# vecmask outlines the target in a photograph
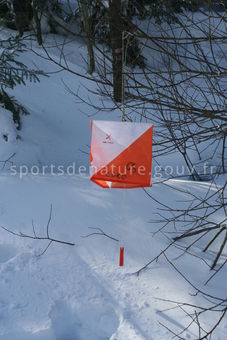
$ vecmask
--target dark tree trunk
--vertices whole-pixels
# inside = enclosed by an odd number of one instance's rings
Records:
[[[90,22],[88,12],[87,1],[85,0],[80,0],[80,5],[83,18],[83,24],[86,37],[88,53],[89,55],[89,69],[88,71],[91,75],[95,70],[95,61],[93,47],[93,39]]]
[[[41,22],[42,10],[43,10],[42,5],[38,0],[34,0],[36,1],[33,1],[33,14],[34,18],[35,26],[37,41],[39,45],[42,45],[43,41],[42,36]]]
[[[114,96],[114,100],[117,102],[122,102],[122,33],[123,29],[121,11],[121,0],[109,0],[109,15],[110,35],[111,39],[112,57],[113,78]]]
[[[19,32],[19,35],[22,37],[25,31],[29,29],[29,26],[31,22],[32,18],[32,11],[31,0],[23,0],[25,1],[18,0],[14,0],[13,3],[13,7],[15,15],[15,21],[16,27]]]

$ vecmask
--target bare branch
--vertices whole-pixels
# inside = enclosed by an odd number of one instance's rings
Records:
[[[107,234],[100,228],[88,227],[88,229],[96,230],[96,232],[93,232],[87,235],[80,236],[83,238],[87,238],[91,236],[96,235],[104,236],[113,240],[117,242],[119,242],[119,240]]]
[[[50,238],[49,232],[49,228],[51,220],[52,214],[52,204],[51,207],[49,217],[46,228],[46,235],[48,236],[37,236],[35,229],[34,223],[32,220],[33,235],[26,234],[21,232],[17,232],[10,229],[4,226],[0,225],[0,228],[9,233],[15,236],[23,238],[28,238],[28,239],[49,241],[48,245],[40,255],[42,255],[45,253],[52,243],[56,243],[68,245],[73,246],[75,246],[75,243],[67,241],[65,241],[51,237]]]

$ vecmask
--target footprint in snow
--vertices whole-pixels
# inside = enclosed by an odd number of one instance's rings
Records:
[[[51,320],[53,333],[54,333],[56,340],[103,340],[108,340],[116,331],[119,325],[119,319],[116,314],[113,308],[109,306],[105,306],[105,303],[95,304],[88,304],[80,305],[72,307],[68,302],[60,300],[55,302],[54,306],[53,306],[49,315]]]

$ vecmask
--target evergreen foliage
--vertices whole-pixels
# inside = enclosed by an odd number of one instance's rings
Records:
[[[7,89],[13,89],[17,85],[21,84],[26,85],[26,81],[33,82],[39,82],[39,77],[45,75],[43,71],[30,69],[20,61],[18,59],[21,53],[25,52],[25,45],[20,42],[17,38],[10,38],[0,42],[0,102],[3,106],[5,108],[12,112],[14,121],[18,130],[21,128],[21,123],[20,114],[28,114],[28,111],[20,104],[16,102],[14,98],[7,93]]]

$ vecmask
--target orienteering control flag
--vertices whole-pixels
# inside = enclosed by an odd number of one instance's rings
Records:
[[[91,180],[97,184],[104,188],[132,188],[147,187],[151,186],[152,152],[153,124],[144,123],[105,121],[100,121],[96,120],[91,122],[92,131],[90,157],[91,169]]]

